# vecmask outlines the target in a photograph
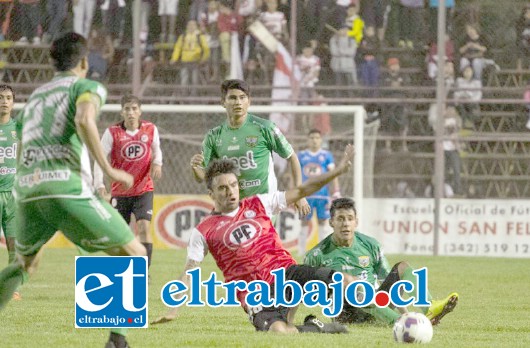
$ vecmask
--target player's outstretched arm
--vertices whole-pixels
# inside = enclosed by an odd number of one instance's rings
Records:
[[[190,164],[194,178],[198,183],[202,183],[204,181],[205,175],[205,171],[203,166],[204,160],[204,156],[202,152],[198,154],[193,155],[190,161]]]
[[[298,156],[294,152],[288,159],[290,166],[293,179],[295,188],[302,184],[302,178],[301,165],[299,161]],[[295,203],[294,201],[295,208],[299,216],[303,217],[309,214],[311,210],[311,208],[305,198],[303,198]]]
[[[200,267],[200,262],[192,260],[188,258],[186,262],[184,270],[178,279],[185,284],[188,289],[190,286],[190,281],[187,271],[195,268]],[[150,323],[153,324],[160,324],[168,322],[173,320],[177,317],[178,313],[179,307],[173,307],[164,315],[159,317]],[[179,299],[186,295],[188,291],[182,293]]]
[[[315,177],[310,178],[301,185],[298,186],[294,189],[289,190],[285,193],[287,204],[291,204],[315,192],[325,185],[332,181],[335,178],[347,172],[352,165],[353,156],[355,155],[354,147],[350,144],[345,147],[344,155],[338,166],[331,171]]]

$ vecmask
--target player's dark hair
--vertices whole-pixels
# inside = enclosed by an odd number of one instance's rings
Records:
[[[141,102],[139,98],[136,96],[129,93],[128,93],[121,97],[121,105],[123,108],[125,104],[130,103],[136,103],[139,107],[141,106]]]
[[[348,198],[339,198],[332,201],[330,209],[330,214],[331,218],[333,218],[336,210],[342,209],[353,210],[353,211],[356,217],[357,216],[357,212],[355,207],[355,203],[352,199]]]
[[[13,99],[15,99],[15,93],[12,87],[6,84],[0,84],[0,92],[6,91],[7,90],[11,92],[13,96]]]
[[[248,96],[250,96],[250,89],[248,85],[245,81],[237,79],[229,79],[222,82],[221,87],[221,96],[222,100],[224,100],[228,92],[228,90],[232,89],[236,89],[240,90],[246,94]]]
[[[205,174],[205,179],[208,189],[212,190],[212,185],[213,179],[217,176],[224,174],[229,174],[231,173],[237,176],[239,173],[239,169],[237,165],[232,160],[226,159],[219,159],[211,161],[206,169]]]
[[[317,134],[322,135],[321,131],[317,129],[312,129],[308,132],[308,136],[312,135],[313,134]]]
[[[86,39],[81,35],[74,32],[69,32],[54,41],[51,46],[50,53],[55,69],[62,72],[70,70],[76,67],[83,58],[87,56],[88,52]]]

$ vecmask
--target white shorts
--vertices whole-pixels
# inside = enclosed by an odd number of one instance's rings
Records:
[[[179,0],[159,0],[158,15],[174,15],[176,16],[178,12],[178,6]]]

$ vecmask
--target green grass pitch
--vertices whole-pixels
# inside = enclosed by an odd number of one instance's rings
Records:
[[[435,327],[431,347],[530,347],[530,296],[527,291],[530,284],[530,259],[439,257],[388,255],[390,263],[405,260],[417,267],[427,266],[429,271],[429,288],[435,298],[442,297],[455,290],[460,294],[459,303],[454,312],[445,317],[439,326]],[[23,301],[11,301],[0,314],[1,347],[103,347],[108,337],[108,329],[74,329],[74,249],[47,249],[38,271],[21,290]],[[182,308],[178,318],[172,322],[159,325],[150,325],[148,329],[130,329],[128,340],[132,347],[297,347],[385,347],[394,344],[391,327],[372,325],[361,325],[349,326],[349,335],[298,334],[288,336],[255,332],[241,308],[206,308]],[[185,250],[155,250],[150,272],[152,280],[149,290],[149,317],[150,321],[167,311],[159,297],[161,287],[168,281],[175,279],[182,270],[185,256]],[[300,308],[297,315],[298,323],[308,314],[313,313],[324,320],[319,309]],[[203,276],[218,269],[209,255],[203,265]],[[5,265],[7,261],[7,252],[0,249],[0,264]]]

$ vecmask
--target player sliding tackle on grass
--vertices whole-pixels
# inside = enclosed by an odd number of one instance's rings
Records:
[[[313,177],[294,189],[283,192],[277,192],[252,196],[240,201],[237,168],[232,160],[216,160],[211,162],[206,170],[205,177],[210,196],[214,202],[214,211],[193,230],[189,243],[187,261],[180,279],[189,289],[190,281],[186,272],[199,266],[209,251],[223,273],[226,282],[243,280],[248,283],[259,279],[271,284],[274,278],[270,272],[284,267],[286,280],[291,280],[301,285],[313,280],[320,280],[327,284],[332,283],[333,270],[329,268],[298,265],[289,252],[283,247],[280,239],[271,221],[270,217],[294,203],[316,191],[340,175],[346,173],[350,168],[354,153],[353,147],[349,144],[345,150],[344,157],[336,168],[322,175]],[[303,325],[297,326],[293,324],[296,307],[290,308],[281,306],[271,307],[250,308],[245,301],[246,292],[238,292],[238,298],[244,309],[249,313],[251,322],[258,331],[266,331],[290,333],[301,332],[316,332],[335,333],[346,332],[345,328],[337,323],[323,324],[313,316],[308,316]],[[157,319],[153,324],[166,322],[175,319],[179,307],[174,307],[164,316]],[[246,231],[246,238],[229,238],[242,229]],[[344,282],[345,286],[356,279],[346,273]]]
[[[324,265],[338,271],[338,269],[375,285],[379,279],[383,283],[377,288],[388,292],[393,284],[401,280],[409,280],[414,286],[414,292],[412,296],[416,297],[418,286],[417,279],[408,263],[403,261],[396,264],[390,269],[388,261],[382,252],[379,242],[375,239],[356,231],[358,220],[354,201],[348,198],[339,198],[332,202],[330,210],[330,225],[333,229],[333,233],[308,252],[304,260],[305,264],[317,267]],[[342,312],[335,320],[343,324],[352,323],[357,323],[375,319],[392,325],[401,314],[389,307],[379,308],[373,305],[367,307],[355,308],[346,302]],[[431,321],[433,325],[438,324],[442,317],[453,310],[458,300],[458,293],[452,293],[442,301],[431,300],[431,296],[427,291],[427,298],[431,303],[431,307],[420,307],[422,311]]]

